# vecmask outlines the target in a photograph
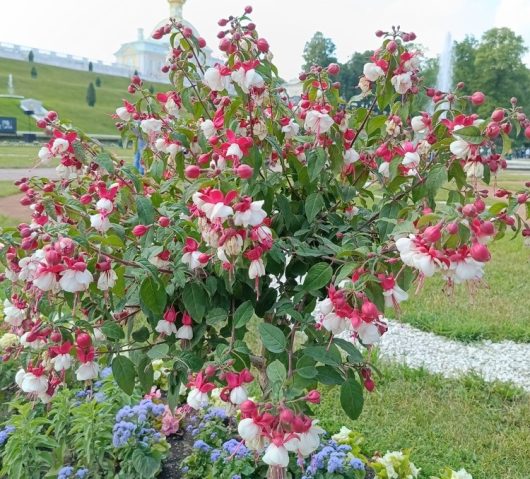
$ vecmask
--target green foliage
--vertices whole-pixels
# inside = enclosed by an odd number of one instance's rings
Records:
[[[30,50],[29,54],[28,55],[28,61],[31,63],[35,62],[34,61],[34,54],[33,50]]]
[[[102,86],[102,81],[100,77],[97,77],[95,81],[95,86],[98,87],[98,88]]]
[[[33,79],[37,78],[38,75],[37,68],[34,66],[33,65],[30,71],[30,74]]]
[[[302,67],[303,70],[309,70],[311,66],[316,65],[324,67],[328,66],[331,63],[336,63],[337,59],[335,55],[336,46],[331,39],[326,37],[320,32],[316,32],[310,40],[305,45],[303,54],[304,64]]]
[[[95,106],[96,102],[96,90],[93,83],[91,82],[90,82],[87,89],[86,98],[87,105],[91,107]]]

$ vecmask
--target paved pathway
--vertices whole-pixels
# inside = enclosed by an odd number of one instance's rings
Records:
[[[413,368],[423,367],[432,373],[440,373],[446,377],[455,377],[467,372],[475,372],[487,381],[510,381],[530,392],[530,344],[507,341],[498,342],[484,341],[473,343],[464,343],[419,330],[405,323],[390,321],[388,332],[382,338],[379,351],[382,358],[401,363]]]
[[[57,178],[55,168],[10,168],[8,169],[0,169],[0,181],[16,181],[24,177],[43,176],[49,178]]]

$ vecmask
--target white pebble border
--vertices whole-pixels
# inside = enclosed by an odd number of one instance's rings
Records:
[[[423,368],[433,373],[439,373],[446,377],[456,377],[465,373],[474,372],[481,376],[484,380],[490,382],[498,380],[512,383],[530,392],[530,344],[524,344],[507,341],[498,342],[484,341],[473,343],[464,343],[446,338],[429,332],[425,332],[406,324],[394,321],[389,321],[389,329],[383,336],[378,348],[379,356],[384,359],[406,365],[412,368]]]

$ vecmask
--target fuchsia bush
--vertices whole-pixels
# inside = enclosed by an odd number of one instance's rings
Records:
[[[334,80],[340,66],[314,67],[301,75],[303,93],[300,99],[290,99],[275,68],[267,41],[259,36],[246,14],[220,21],[220,49],[227,54],[224,64],[205,67],[204,40],[174,21],[153,34],[156,39],[170,34],[172,49],[164,68],[172,81],[168,91],[152,95],[135,76],[129,88],[137,100],[116,109],[117,126],[123,138],[134,141],[141,134],[147,145],[143,154],[144,176],[106,151],[103,146],[52,113],[39,126],[53,130],[53,137],[38,153],[42,163],[59,157],[58,180],[34,178],[20,182],[24,204],[32,208],[32,222],[3,232],[2,247],[9,299],[4,302],[5,324],[21,338],[5,355],[18,358],[21,368],[14,379],[25,394],[46,402],[65,382],[95,380],[100,367],[111,363],[117,383],[130,394],[136,386],[148,392],[153,382],[152,359],[165,359],[172,363],[168,400],[172,408],[179,402],[180,385],[187,386],[187,408],[206,407],[211,391],[218,388],[222,399],[240,411],[239,432],[247,447],[255,450],[269,467],[270,477],[282,477],[290,457],[306,456],[318,448],[321,431],[309,407],[319,401],[319,384],[340,386],[341,405],[348,416],[356,419],[363,406],[363,390],[376,387],[369,361],[357,348],[375,345],[386,330],[385,310],[408,298],[407,291],[434,275],[444,276],[448,287],[465,282],[481,283],[485,263],[491,259],[487,241],[511,230],[529,236],[530,228],[520,205],[528,206],[529,184],[514,192],[495,189],[496,175],[507,166],[503,155],[510,149],[509,134],[529,129],[530,123],[514,100],[509,108],[498,108],[488,121],[471,112],[485,97],[479,92],[467,98],[455,92],[439,92],[422,84],[419,52],[406,48],[416,35],[399,31],[377,33],[384,39],[359,79],[360,96],[370,101],[368,109],[344,101]],[[433,102],[434,113],[413,112],[413,98],[424,90]],[[441,188],[448,190],[448,202],[438,205],[434,199]],[[252,401],[248,396],[248,385],[256,391]]]

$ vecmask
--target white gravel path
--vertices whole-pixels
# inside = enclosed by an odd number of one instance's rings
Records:
[[[419,368],[423,367],[430,372],[439,373],[446,377],[455,377],[467,372],[475,372],[488,382],[498,380],[512,382],[530,392],[530,344],[523,344],[510,341],[495,342],[487,341],[472,343],[464,343],[439,336],[433,333],[421,331],[407,324],[390,321],[388,332],[383,335],[379,348],[379,354],[382,358],[403,364],[413,368]]]

